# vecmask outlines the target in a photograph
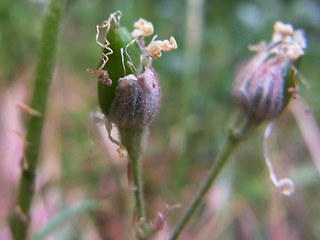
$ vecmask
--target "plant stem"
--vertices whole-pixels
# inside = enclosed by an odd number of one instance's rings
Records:
[[[237,128],[231,128],[228,134],[225,142],[206,179],[204,183],[195,197],[187,210],[178,223],[171,236],[169,240],[173,240],[177,239],[197,209],[212,185],[214,184],[219,174],[224,167],[228,161],[231,155],[241,141],[245,138],[255,125],[246,117],[240,124]]]
[[[145,209],[143,195],[143,183],[141,175],[142,175],[141,166],[141,161],[140,156],[134,156],[130,157],[132,174],[134,187],[134,192],[136,208],[137,220],[140,221],[140,220],[144,221],[146,217],[145,214]]]
[[[59,26],[64,0],[51,0],[48,13],[44,21],[42,36],[39,52],[38,59],[34,80],[34,86],[33,95],[30,108],[36,110],[41,113],[41,116],[32,115],[29,119],[27,125],[27,132],[26,139],[27,145],[25,149],[25,160],[23,161],[22,174],[21,178],[17,205],[16,209],[19,214],[12,214],[10,221],[11,230],[15,240],[25,240],[30,221],[30,213],[29,213],[31,202],[33,198],[35,190],[35,174],[39,156],[40,142],[45,115],[47,98],[54,68],[54,63],[57,41]]]
[[[135,158],[132,158],[132,169],[133,179],[135,187],[134,192],[136,204],[137,215],[137,219],[140,220],[145,220],[145,211],[143,195],[143,184],[141,176],[140,158],[133,159]]]
[[[141,128],[119,128],[121,139],[123,144],[127,149],[129,157],[129,163],[128,176],[129,184],[133,186],[134,191],[136,212],[137,220],[138,224],[140,224],[140,228],[144,233],[146,230],[146,220],[145,207],[143,195],[143,186],[141,166],[141,156],[143,140],[145,132],[145,129]],[[143,239],[142,237],[138,239]]]

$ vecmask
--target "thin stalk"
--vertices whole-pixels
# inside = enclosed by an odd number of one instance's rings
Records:
[[[136,218],[139,228],[138,229],[138,239],[144,239],[143,236],[147,234],[148,228],[146,223],[145,202],[144,204],[143,191],[142,171],[141,166],[141,155],[144,135],[146,130],[142,128],[119,128],[121,138],[123,145],[127,148],[129,159],[128,175],[128,179],[129,183],[133,189],[134,193],[135,200]],[[143,231],[140,235],[139,231]]]
[[[22,170],[18,199],[15,214],[12,214],[10,221],[11,230],[15,240],[22,240],[26,239],[27,230],[30,223],[30,207],[35,191],[35,174],[38,163],[38,159],[40,147],[40,141],[42,133],[42,129],[45,117],[47,99],[54,68],[54,63],[59,27],[64,0],[51,0],[48,11],[48,13],[44,21],[37,65],[34,80],[34,86],[33,95],[30,107],[39,112],[42,116],[34,115],[30,117],[27,124],[26,145]]]
[[[178,223],[171,236],[170,240],[178,239],[179,236],[203,200],[205,196],[211,187],[215,182],[221,171],[229,160],[231,155],[234,151],[240,142],[244,140],[255,125],[247,118],[243,120],[245,121],[240,122],[240,126],[236,128],[230,129],[230,131],[223,146],[212,167],[209,174],[206,179],[204,183],[195,197],[191,203],[187,210]]]
[[[138,221],[145,221],[146,216],[145,211],[144,201],[143,194],[143,183],[141,175],[142,174],[141,167],[141,161],[140,157],[132,157],[130,158],[131,162],[131,166],[133,179],[134,187],[134,192],[136,207],[137,217]]]

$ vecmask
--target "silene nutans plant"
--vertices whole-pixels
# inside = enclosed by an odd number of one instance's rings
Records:
[[[4,23],[3,48],[4,63],[0,70],[0,79],[9,81],[1,84],[1,121],[0,188],[0,240],[79,239],[170,240],[209,239],[320,239],[316,210],[309,214],[317,204],[315,186],[319,186],[318,176],[309,176],[320,172],[319,165],[315,171],[306,162],[292,163],[287,158],[305,156],[301,143],[287,144],[285,172],[290,168],[301,185],[309,187],[306,196],[295,191],[294,182],[289,178],[278,178],[269,155],[268,146],[274,123],[289,106],[297,120],[312,160],[318,164],[319,138],[310,135],[319,133],[316,122],[306,121],[314,116],[302,116],[304,106],[294,99],[300,98],[298,80],[305,81],[298,69],[307,46],[304,31],[282,22],[275,22],[271,39],[248,47],[254,53],[235,75],[230,94],[235,105],[221,140],[222,127],[217,124],[229,109],[229,101],[224,105],[224,87],[230,85],[225,79],[235,67],[228,61],[234,59],[234,49],[241,45],[244,39],[232,39],[235,25],[261,30],[270,23],[260,18],[261,13],[269,19],[280,12],[283,17],[299,19],[312,33],[309,51],[317,50],[312,43],[320,33],[316,24],[318,6],[314,0],[302,5],[295,1],[288,1],[270,15],[259,2],[252,3],[233,1],[227,4],[207,1],[186,1],[184,5],[168,2],[151,2],[101,1],[84,3],[77,1],[51,0],[47,1],[27,1],[23,5],[2,4],[6,13],[2,18]],[[106,7],[122,6],[130,16],[151,9],[158,21],[172,21],[182,39],[179,43],[170,35],[158,37],[151,22],[141,18],[126,27],[122,25],[122,13],[118,11],[110,14],[106,20],[96,26],[96,34],[89,36],[98,49],[96,61],[87,70],[96,86],[99,111],[91,113],[91,119],[113,145],[92,154],[90,129],[79,120],[91,105],[91,92],[87,81],[79,81],[74,68],[80,61],[73,61],[79,48],[87,45],[86,31],[87,25]],[[171,82],[167,85],[174,94],[169,96],[173,102],[171,111],[164,112],[164,117],[172,118],[176,112],[178,122],[172,126],[166,126],[154,139],[160,146],[151,147],[156,151],[163,148],[164,154],[154,154],[155,158],[147,165],[146,198],[149,202],[145,202],[142,172],[142,152],[146,150],[149,128],[160,111],[163,94],[154,61],[178,48],[178,44],[185,46],[173,59]],[[216,184],[219,176],[239,145],[245,142],[253,132],[263,129],[261,154],[266,163],[266,171],[248,154],[239,158],[233,168],[222,179],[224,184]],[[37,63],[31,62],[38,37],[32,22],[43,20]],[[295,134],[290,124],[280,131],[288,138]],[[19,32],[22,45],[10,42],[15,32]],[[313,69],[316,63],[306,64],[311,75],[316,76],[318,69]],[[88,49],[80,53],[83,60],[90,59],[92,52]],[[272,190],[261,187],[261,180],[270,182]],[[61,29],[62,18],[67,15],[71,20]],[[31,24],[25,26],[22,20],[32,15]],[[121,159],[116,160],[110,150],[113,146]],[[319,57],[319,51],[309,58],[309,63]],[[60,51],[57,55],[60,36],[64,37]],[[57,57],[69,56],[60,63],[56,64]],[[170,219],[167,212],[179,208]],[[301,15],[309,10],[311,15],[300,19]],[[10,73],[10,79],[4,79],[6,72]],[[169,142],[163,142],[163,136],[170,138]],[[80,16],[86,16],[85,21],[78,21]],[[74,30],[59,35],[61,30]],[[70,47],[76,38],[79,44]],[[205,175],[201,184],[196,182]],[[223,49],[231,49],[227,54]],[[159,25],[168,26],[169,22]],[[222,142],[221,146],[213,145]]]
[[[144,38],[152,35],[154,31],[152,24],[144,19],[140,19],[134,23],[134,29],[131,33],[124,27],[120,25],[121,12],[115,12],[110,15],[109,19],[97,26],[96,42],[101,48],[101,55],[97,70],[87,69],[89,73],[96,74],[98,82],[98,98],[101,111],[92,114],[92,120],[105,125],[110,140],[119,146],[119,155],[123,156],[128,152],[128,178],[133,188],[135,199],[134,225],[138,239],[147,239],[156,232],[162,229],[164,222],[164,213],[158,212],[157,220],[153,223],[147,221],[144,207],[143,188],[141,177],[141,152],[143,148],[145,135],[149,125],[158,113],[161,103],[161,90],[156,72],[152,65],[152,61],[161,57],[162,53],[177,49],[177,43],[173,37],[165,41],[156,40],[156,34],[148,44]],[[282,194],[290,196],[294,190],[294,185],[291,179],[282,179],[278,180],[269,157],[267,146],[267,141],[271,133],[272,126],[270,122],[282,113],[291,99],[298,96],[298,86],[296,82],[296,76],[298,72],[296,63],[303,54],[307,45],[303,30],[295,30],[291,25],[276,21],[274,25],[274,31],[270,43],[262,42],[258,45],[250,46],[249,49],[257,52],[239,72],[236,77],[232,92],[237,114],[229,128],[226,140],[215,160],[202,186],[172,232],[170,239],[177,239],[200,205],[205,196],[230,157],[235,148],[246,138],[253,129],[264,123],[268,123],[263,138],[263,155],[266,161],[272,181]],[[114,126],[118,128],[120,139],[113,137],[110,132]]]

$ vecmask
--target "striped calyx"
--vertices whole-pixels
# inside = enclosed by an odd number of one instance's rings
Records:
[[[291,64],[305,53],[303,50],[306,46],[306,42],[301,30],[294,31],[292,26],[278,22],[274,26],[274,32],[272,41],[268,44],[263,43],[249,48],[258,52],[244,67],[237,75],[233,89],[233,98],[236,105],[238,106],[257,123],[268,120],[278,116],[285,108],[292,96],[292,92],[296,93],[297,87],[295,80],[296,69]]]
[[[159,110],[161,102],[161,90],[158,81],[157,74],[151,66],[146,68],[145,72],[136,77],[132,74],[120,79],[116,91],[115,98],[111,106],[110,113],[110,120],[116,124],[120,128],[137,128],[148,125],[155,117]]]
[[[288,59],[277,57],[264,62],[255,68],[249,63],[240,75],[237,77],[233,92],[234,102],[242,108],[257,122],[271,119],[279,115],[288,103],[284,102],[285,88],[285,77],[288,66]]]

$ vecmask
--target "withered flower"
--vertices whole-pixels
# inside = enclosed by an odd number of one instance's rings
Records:
[[[297,69],[293,66],[293,62],[303,55],[306,47],[306,41],[303,33],[300,29],[295,31],[291,25],[280,22],[274,23],[274,31],[272,41],[267,44],[263,42],[257,45],[248,47],[251,50],[258,52],[237,75],[233,90],[233,97],[236,104],[257,123],[271,119],[279,115],[287,105],[291,97],[288,94],[296,93],[298,89],[294,79]],[[292,83],[286,82],[288,76],[292,78]],[[291,86],[290,88],[286,89],[286,86]]]

